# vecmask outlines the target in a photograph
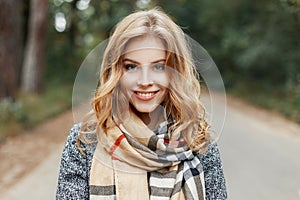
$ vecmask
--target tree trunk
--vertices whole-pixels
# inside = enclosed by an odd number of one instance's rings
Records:
[[[47,32],[48,18],[48,0],[30,0],[29,29],[28,37],[25,52],[24,64],[23,65],[22,84],[21,86],[23,91],[27,93],[38,93],[42,91],[43,85],[43,74],[45,66],[45,49]]]
[[[15,98],[16,93],[17,91],[20,74],[22,63],[23,47],[22,34],[22,19],[21,0],[0,0],[0,98],[6,97],[10,97]]]
[[[77,11],[76,5],[79,1],[80,0],[75,0],[71,2],[71,17],[69,23],[69,28],[68,33],[69,43],[73,51],[74,50],[75,46],[76,35],[78,30],[77,28],[78,18],[76,17]],[[73,53],[72,51],[71,53]]]

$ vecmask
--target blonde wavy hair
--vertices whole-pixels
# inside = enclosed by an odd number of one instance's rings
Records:
[[[81,128],[81,133],[78,142],[79,147],[82,140],[81,136],[90,131],[92,115],[96,117],[96,129],[101,128],[105,131],[109,128],[115,125],[112,119],[112,112],[114,101],[114,93],[118,88],[118,83],[123,73],[122,58],[126,45],[131,39],[149,34],[159,38],[163,41],[167,50],[166,55],[166,61],[165,65],[171,68],[178,73],[172,74],[169,87],[166,98],[163,104],[168,116],[176,122],[168,129],[172,134],[172,138],[176,138],[177,135],[182,133],[189,147],[196,152],[204,152],[210,139],[209,126],[205,119],[205,110],[200,101],[200,87],[198,74],[195,68],[188,42],[182,29],[173,22],[171,18],[158,8],[144,11],[138,11],[127,16],[117,24],[110,38],[105,50],[101,66],[100,78],[100,82],[92,102],[93,112],[89,114],[83,122]]]

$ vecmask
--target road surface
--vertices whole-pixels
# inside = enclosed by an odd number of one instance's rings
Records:
[[[219,144],[221,150],[226,178],[229,197],[232,200],[300,200],[300,129],[297,125],[273,115],[270,113],[260,113],[257,109],[245,108],[238,106],[229,105],[224,129]]]
[[[299,125],[293,123],[271,112],[266,112],[238,101],[229,101],[224,129],[218,142],[221,153],[226,179],[229,199],[232,200],[300,200],[300,130]],[[32,171],[0,195],[0,200],[41,200],[51,200],[55,199],[55,194],[61,149],[63,146],[63,140],[60,145],[56,145],[56,150],[50,154]]]

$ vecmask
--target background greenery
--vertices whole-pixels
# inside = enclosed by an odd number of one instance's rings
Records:
[[[191,1],[185,0],[102,0],[50,0],[49,5],[50,13],[49,18],[46,54],[46,70],[44,76],[45,89],[42,94],[30,95],[19,92],[17,99],[4,98],[0,99],[1,125],[0,139],[17,132],[25,127],[31,127],[43,120],[59,113],[71,107],[71,95],[73,82],[77,71],[82,61],[97,44],[108,37],[110,32],[116,23],[134,10],[143,9],[159,6],[167,13],[183,28],[185,32],[207,49],[219,68],[224,80],[227,93],[243,98],[251,102],[269,109],[275,110],[300,124],[300,4],[299,0],[215,0],[195,0]],[[66,21],[66,28],[55,27],[57,18],[62,13]],[[26,5],[30,1],[24,1]]]

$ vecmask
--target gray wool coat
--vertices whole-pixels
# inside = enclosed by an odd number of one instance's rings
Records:
[[[80,128],[80,124],[75,124],[71,129],[68,136],[63,150],[62,155],[57,187],[56,198],[58,200],[89,200],[89,180],[91,165],[93,157],[94,152],[96,147],[96,143],[88,146],[87,145],[83,145],[85,155],[82,155],[77,148],[76,142],[79,134]],[[202,163],[204,172],[204,176],[206,191],[206,200],[223,200],[227,199],[227,194],[225,180],[222,166],[219,152],[217,144],[214,144],[209,147],[208,151],[204,154],[198,155]]]

